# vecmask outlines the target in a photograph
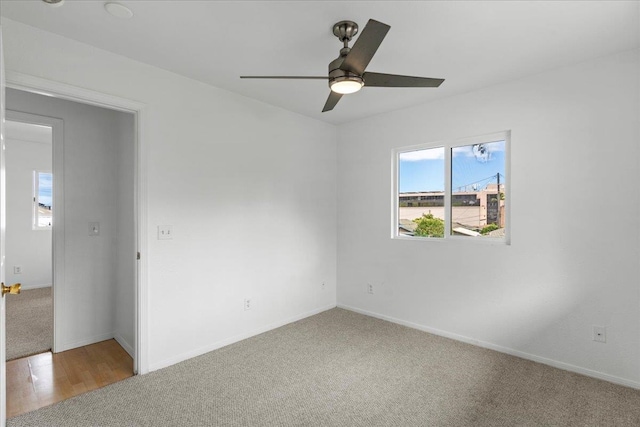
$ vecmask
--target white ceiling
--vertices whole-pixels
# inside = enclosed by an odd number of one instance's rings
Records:
[[[323,121],[338,124],[447,97],[589,59],[640,46],[640,1],[430,1],[426,2],[286,1],[120,1],[135,13],[131,20],[118,19],[105,12],[102,1],[67,0],[61,7],[51,7],[39,0],[2,0],[1,5],[2,16],[99,47],[188,77]],[[240,80],[239,75],[325,75],[330,61],[337,57],[341,45],[331,32],[334,22],[347,19],[354,20],[363,28],[370,17],[390,25],[391,29],[367,70],[386,73],[446,78],[441,88],[364,88],[361,92],[344,97],[332,112],[320,113],[329,91],[326,81]]]

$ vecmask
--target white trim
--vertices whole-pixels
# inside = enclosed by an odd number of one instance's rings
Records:
[[[429,241],[430,242],[446,242],[456,244],[465,244],[464,242],[474,241],[473,245],[496,245],[503,246],[508,245],[504,239],[496,238],[483,238],[485,237],[472,238],[460,236],[449,236],[446,238],[439,238],[435,237],[431,238],[427,237],[403,235],[392,236],[393,240],[399,240],[419,242]],[[506,236],[508,231],[504,232]]]
[[[4,231],[6,213],[5,204],[5,170],[4,155],[5,145],[4,141],[5,103],[5,62],[3,48],[3,36],[2,25],[0,22],[0,281],[4,282],[5,278],[5,238]],[[6,354],[5,349],[6,341],[5,337],[6,327],[5,298],[0,295],[0,427],[6,427],[6,400],[7,396],[6,379]]]
[[[135,174],[136,185],[135,192],[137,223],[135,227],[138,251],[142,255],[137,264],[137,285],[135,290],[136,306],[135,324],[136,334],[134,345],[134,373],[144,374],[149,372],[148,351],[148,267],[147,214],[148,210],[147,203],[147,147],[145,126],[147,122],[147,111],[142,107],[137,110],[136,131],[137,136]]]
[[[550,366],[567,371],[572,372],[599,379],[616,384],[636,389],[640,389],[640,382],[639,382],[570,364],[528,353],[502,346],[434,328],[404,320],[372,312],[347,305],[342,304],[338,304],[337,307],[365,315],[394,323],[436,335],[506,354]]]
[[[511,216],[512,194],[512,187],[511,183],[513,182],[511,163],[511,130],[507,130],[506,132],[505,149],[505,180],[508,180],[508,186],[506,181],[505,184],[505,236],[504,240],[507,245],[511,245],[511,238],[512,220]]]
[[[128,354],[133,358],[134,356],[134,348],[120,335],[116,333],[114,333],[114,337],[113,337]]]
[[[139,102],[118,97],[50,80],[10,70],[6,70],[6,86],[10,88],[23,90],[28,92],[70,100],[82,103],[120,111],[134,113],[141,109],[145,109],[145,104]]]
[[[45,116],[11,110],[6,110],[6,116],[7,120],[52,127],[52,171],[54,175],[53,186],[52,213],[53,213],[52,240],[52,278],[54,286],[53,293],[53,352],[61,351],[63,335],[59,329],[64,323],[63,318],[64,314],[65,272],[65,238],[64,226],[65,222],[64,203],[64,123],[61,119]]]
[[[64,343],[61,347],[59,351],[60,352],[66,351],[77,348],[89,345],[108,340],[114,339],[114,332],[105,333],[92,336],[84,339],[69,343]]]
[[[399,156],[399,151],[396,149],[392,149],[391,163],[391,202],[392,200],[391,206],[390,225],[391,239],[396,239],[399,235],[397,228],[399,227],[399,202],[398,198],[399,188],[398,172]]]
[[[326,306],[279,321],[266,325],[260,327],[245,333],[204,346],[192,351],[186,352],[174,357],[155,363],[150,366],[150,371],[155,371],[198,356],[252,337],[297,321],[317,314],[335,308],[336,304],[331,304]]]
[[[139,102],[37,77],[15,71],[7,70],[6,75],[7,87],[83,103],[126,112],[133,113],[136,118],[136,155],[137,159],[136,174],[137,233],[138,251],[143,255],[138,263],[136,294],[135,333],[134,372],[141,374],[149,373],[148,360],[148,278],[146,256],[147,258],[147,190],[146,173],[147,169],[146,132],[146,105]]]
[[[445,223],[443,240],[453,237],[452,231],[452,218],[453,214],[452,209],[452,163],[452,145],[445,145],[444,149],[445,153],[444,160],[445,161],[444,168],[445,177],[444,184],[445,187],[444,192],[444,209]]]

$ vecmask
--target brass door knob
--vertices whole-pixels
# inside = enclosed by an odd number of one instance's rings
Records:
[[[1,283],[2,295],[3,296],[6,294],[20,294],[21,286],[20,282],[7,287],[4,283]]]

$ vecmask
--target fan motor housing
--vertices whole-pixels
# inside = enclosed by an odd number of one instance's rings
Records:
[[[362,80],[362,76],[359,75],[348,71],[339,69],[335,69],[335,70],[329,72],[329,82],[331,83],[332,81],[348,79],[355,80]]]
[[[329,75],[329,77],[331,77],[333,72],[338,71],[343,71],[339,69],[341,68],[340,67],[344,61],[344,59],[346,55],[341,55],[341,56],[332,61],[329,65],[328,69]]]

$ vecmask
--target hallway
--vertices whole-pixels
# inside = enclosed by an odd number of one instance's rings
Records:
[[[9,361],[6,366],[7,380],[7,417],[13,417],[43,407],[133,376],[133,358],[113,339],[112,339],[55,354],[49,352]]]

